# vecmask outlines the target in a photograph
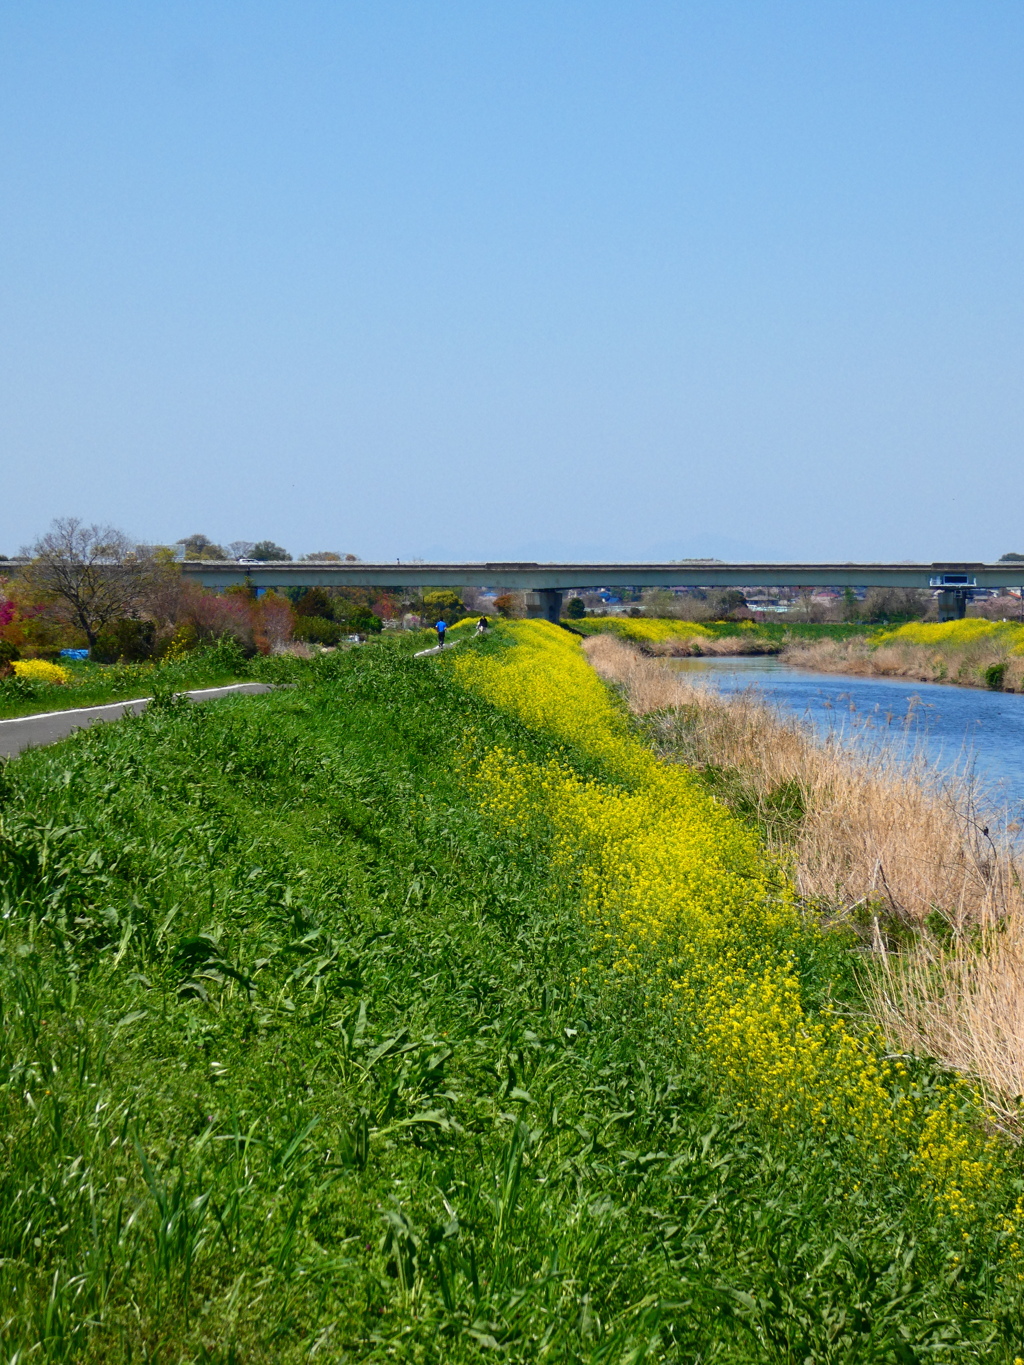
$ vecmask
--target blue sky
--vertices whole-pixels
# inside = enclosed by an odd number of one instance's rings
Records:
[[[296,553],[333,548],[371,558],[764,557],[806,559],[991,558],[1024,546],[1024,253],[1024,8],[1018,3],[830,3],[493,2],[300,0],[157,3],[0,3],[0,550],[13,553],[61,514],[113,522],[145,540],[168,541],[198,530],[223,541],[272,537]]]

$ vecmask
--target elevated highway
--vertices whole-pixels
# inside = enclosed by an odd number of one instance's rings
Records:
[[[529,614],[555,620],[560,616],[562,593],[597,587],[797,588],[852,588],[882,586],[939,590],[941,616],[962,616],[972,589],[1024,585],[1024,563],[937,562],[928,564],[828,563],[809,564],[692,562],[672,563],[554,563],[516,562],[428,563],[334,563],[183,561],[182,573],[213,589],[243,584],[259,587],[361,586],[387,588],[482,586],[527,592]]]

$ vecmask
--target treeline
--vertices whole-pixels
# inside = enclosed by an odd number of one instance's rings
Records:
[[[0,674],[20,659],[51,659],[68,649],[87,649],[94,662],[111,663],[175,658],[221,639],[233,640],[247,656],[336,645],[348,636],[376,634],[389,625],[432,625],[441,615],[453,623],[476,605],[470,591],[341,587],[292,588],[282,592],[237,585],[216,593],[181,575],[180,558],[224,558],[268,562],[291,559],[286,550],[269,542],[234,542],[225,549],[199,535],[169,547],[140,546],[119,530],[60,518],[31,548],[29,562],[0,580]],[[304,557],[307,562],[355,561],[355,556],[325,552]]]
[[[861,599],[851,588],[842,593],[819,589],[771,591],[771,599],[785,602],[787,621],[820,624],[875,625],[938,620],[938,599],[933,590],[882,586],[869,588]],[[662,620],[671,619],[700,623],[765,619],[765,609],[750,590],[689,588],[683,591],[666,588],[655,588],[634,591],[619,590],[622,602],[611,610]],[[970,616],[993,620],[1017,619],[1021,612],[1021,598],[1001,592],[976,596],[967,609]],[[609,607],[597,594],[589,593],[567,600],[566,616],[581,618],[588,614],[603,614]]]

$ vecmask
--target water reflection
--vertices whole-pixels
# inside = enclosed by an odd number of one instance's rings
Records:
[[[726,693],[753,687],[768,700],[807,719],[821,734],[839,729],[853,737],[865,732],[876,741],[885,730],[899,736],[901,748],[909,740],[939,767],[971,765],[985,787],[992,787],[999,803],[1018,808],[1024,801],[1024,696],[902,680],[816,673],[787,666],[774,657],[706,658],[672,660],[668,665],[696,681],[707,681]]]

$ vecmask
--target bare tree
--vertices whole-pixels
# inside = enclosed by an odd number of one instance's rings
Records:
[[[54,521],[50,530],[31,547],[32,563],[23,570],[26,581],[55,605],[68,620],[83,631],[91,648],[95,647],[98,634],[109,622],[136,614],[152,585],[157,565],[126,534],[108,526],[84,525],[78,518],[61,518]]]
[[[868,588],[863,609],[863,618],[868,621],[883,621],[894,618],[919,619],[924,617],[933,603],[928,591],[912,588],[884,587]]]
[[[237,540],[230,543],[227,547],[229,556],[233,559],[240,560],[248,559],[256,543],[242,540]]]

